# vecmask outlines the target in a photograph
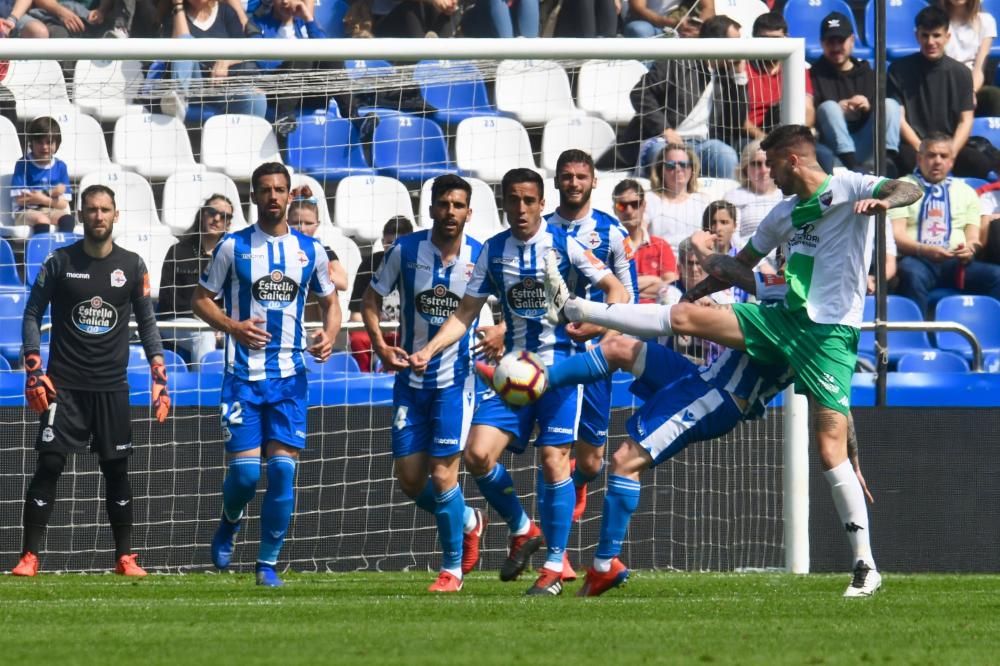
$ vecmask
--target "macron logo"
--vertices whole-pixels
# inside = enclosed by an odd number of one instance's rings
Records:
[[[686,410],[682,416],[682,421],[686,423],[692,423],[696,421],[694,414],[690,410]]]
[[[42,507],[46,506],[49,503],[44,500],[36,498],[33,500],[37,506]]]
[[[123,507],[128,505],[131,501],[128,499],[122,499],[124,500],[120,500],[116,501],[116,504]]]
[[[845,525],[845,529],[849,532],[855,533],[860,530],[865,529],[853,522],[846,524]]]

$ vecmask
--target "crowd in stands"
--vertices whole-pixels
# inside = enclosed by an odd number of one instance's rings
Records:
[[[876,75],[850,6],[836,2],[808,31],[790,30],[782,8],[805,0],[773,2],[718,0],[630,0],[563,0],[555,9],[539,0],[337,0],[332,5],[305,0],[0,0],[0,38],[129,37],[303,39],[405,37],[600,37],[705,39],[778,38],[811,32],[818,47],[806,77],[806,122],[815,129],[822,168],[874,171]],[[735,254],[783,196],[773,181],[759,140],[781,121],[782,62],[672,59],[647,63],[628,97],[633,113],[611,126],[616,138],[605,152],[594,156],[602,175],[617,182],[607,202],[629,233],[636,256],[642,302],[670,302],[697,273],[687,239],[700,228],[717,234],[718,251]],[[997,32],[995,19],[975,0],[904,0],[922,7],[914,13],[912,53],[891,58],[884,104],[885,176],[906,176],[926,191],[922,201],[895,212],[890,222],[889,285],[930,317],[941,293],[981,294],[1000,299],[1000,224],[990,224],[1000,213],[1000,150],[974,131],[976,118],[1000,118],[1000,96],[989,57]],[[385,100],[318,90],[299,95],[274,96],[268,81],[292,71],[341,69],[345,63],[216,60],[144,63],[143,77],[161,92],[146,107],[197,128],[215,114],[244,114],[268,119],[285,150],[305,113],[333,114],[339,105],[345,118],[355,122],[361,105],[381,106]],[[229,195],[214,192],[200,204],[192,223],[165,252],[159,290],[159,317],[181,325],[165,329],[165,338],[188,359],[196,360],[217,345],[217,337],[192,328],[191,293],[214,246],[242,211]],[[23,125],[23,158],[0,169],[10,175],[10,220],[37,233],[73,230],[73,180],[57,153],[62,139],[58,120],[43,115]],[[360,322],[361,296],[383,253],[376,246],[350,274],[335,250],[328,247],[332,280],[349,298],[350,321]],[[317,234],[326,213],[325,193],[297,187],[289,213],[290,222],[305,233]],[[350,347],[362,371],[376,370],[365,331],[359,328],[350,333]],[[410,216],[392,216],[382,230],[382,248],[414,229]],[[769,256],[757,268],[766,274],[780,270],[781,256]],[[408,111],[411,101],[402,90],[387,106]],[[371,131],[372,116],[352,127],[350,136]],[[390,322],[399,303],[383,301],[383,317]],[[236,81],[212,92],[203,82]],[[423,98],[411,106],[418,112],[431,108]],[[373,160],[360,171],[381,174]],[[742,24],[752,3],[753,24]],[[741,300],[747,295],[733,292],[725,298]]]

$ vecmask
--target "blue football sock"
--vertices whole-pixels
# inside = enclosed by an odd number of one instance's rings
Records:
[[[541,526],[547,546],[546,565],[555,565],[551,568],[561,571],[562,565],[571,527],[573,510],[575,503],[575,493],[571,479],[567,478],[561,481],[550,483],[546,482],[543,491],[543,500],[540,507]]]
[[[413,500],[418,508],[435,515],[437,510],[436,495],[432,481],[428,478],[426,483],[421,492]]]
[[[598,546],[595,554],[595,558],[608,559],[619,556],[624,541],[630,519],[638,505],[640,496],[640,483],[618,475],[609,476],[603,507],[603,513]]]
[[[592,383],[602,378],[610,376],[612,372],[599,345],[585,353],[573,355],[548,367],[549,388],[555,388],[562,386]]]
[[[435,514],[442,551],[442,569],[452,570],[461,569],[463,534],[463,519],[466,506],[460,485],[456,485],[449,490],[435,496],[437,510]]]
[[[502,464],[498,463],[486,474],[475,479],[481,493],[486,500],[500,515],[515,534],[524,528],[528,519],[514,489],[511,476]]]
[[[294,507],[294,480],[296,465],[295,459],[285,455],[276,455],[268,458],[267,471],[268,486],[262,503],[260,521],[260,542],[257,562],[273,566],[276,565],[286,534]]]
[[[604,461],[602,461],[601,465],[596,474],[590,475],[583,473],[578,463],[572,473],[571,478],[573,479],[574,485],[578,487],[583,486],[594,480],[603,472],[605,465]]]
[[[228,471],[223,484],[223,512],[229,522],[236,522],[241,516],[245,508],[254,497],[261,472],[261,461],[259,457],[240,457],[229,460]]]
[[[541,521],[541,517],[545,515],[544,511],[545,502],[546,498],[545,493],[545,481],[542,467],[538,467],[536,477],[536,517]]]

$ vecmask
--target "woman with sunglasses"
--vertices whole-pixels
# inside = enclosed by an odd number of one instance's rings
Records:
[[[668,143],[655,162],[650,175],[651,188],[650,195],[646,199],[646,211],[650,233],[666,239],[674,250],[680,242],[701,228],[701,220],[707,201],[699,189],[698,179],[700,167],[697,157],[691,148],[681,143]]]
[[[200,276],[210,260],[212,252],[217,244],[228,231],[233,215],[233,203],[223,194],[211,194],[196,214],[193,223],[181,236],[178,242],[169,248],[163,264],[158,306],[158,316],[161,321],[172,321],[180,323],[198,323],[191,310],[191,300]],[[164,343],[182,355],[190,363],[196,363],[208,352],[216,349],[217,337],[213,330],[206,328],[173,328],[160,326]]]
[[[737,210],[739,236],[744,239],[749,239],[766,215],[782,200],[783,196],[771,177],[770,170],[766,162],[766,154],[760,147],[760,139],[746,145],[741,154],[740,166],[737,175],[741,187],[728,191],[722,198],[733,204]]]

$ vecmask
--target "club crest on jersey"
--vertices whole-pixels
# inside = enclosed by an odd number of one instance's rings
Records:
[[[820,205],[823,209],[828,208],[832,204],[833,198],[833,192],[830,190],[826,190],[819,195],[819,201]]]
[[[601,239],[600,234],[596,231],[591,231],[587,236],[585,243],[592,250],[597,249],[601,244]]]
[[[547,305],[543,282],[533,277],[524,277],[508,289],[506,296],[508,305],[514,313],[523,318],[530,319],[538,319],[544,316]]]
[[[308,257],[303,250],[298,250],[297,257],[300,265],[303,266],[307,265],[309,261]]]
[[[475,265],[474,263],[467,263],[463,275],[464,275],[464,279],[467,283],[471,279],[474,271]]]
[[[121,269],[115,269],[110,275],[110,283],[112,287],[119,288],[125,286],[126,282],[127,282],[124,271]]]
[[[275,269],[265,276],[260,278],[253,283],[252,290],[253,298],[267,309],[283,309],[296,299],[299,291],[299,285],[280,270]]]
[[[441,325],[458,307],[460,300],[459,296],[451,292],[443,285],[436,285],[431,289],[421,292],[416,295],[415,303],[417,312],[433,325]]]
[[[104,335],[116,327],[118,314],[115,308],[105,303],[100,296],[95,296],[78,304],[72,310],[72,320],[75,326],[82,332],[93,335]]]

